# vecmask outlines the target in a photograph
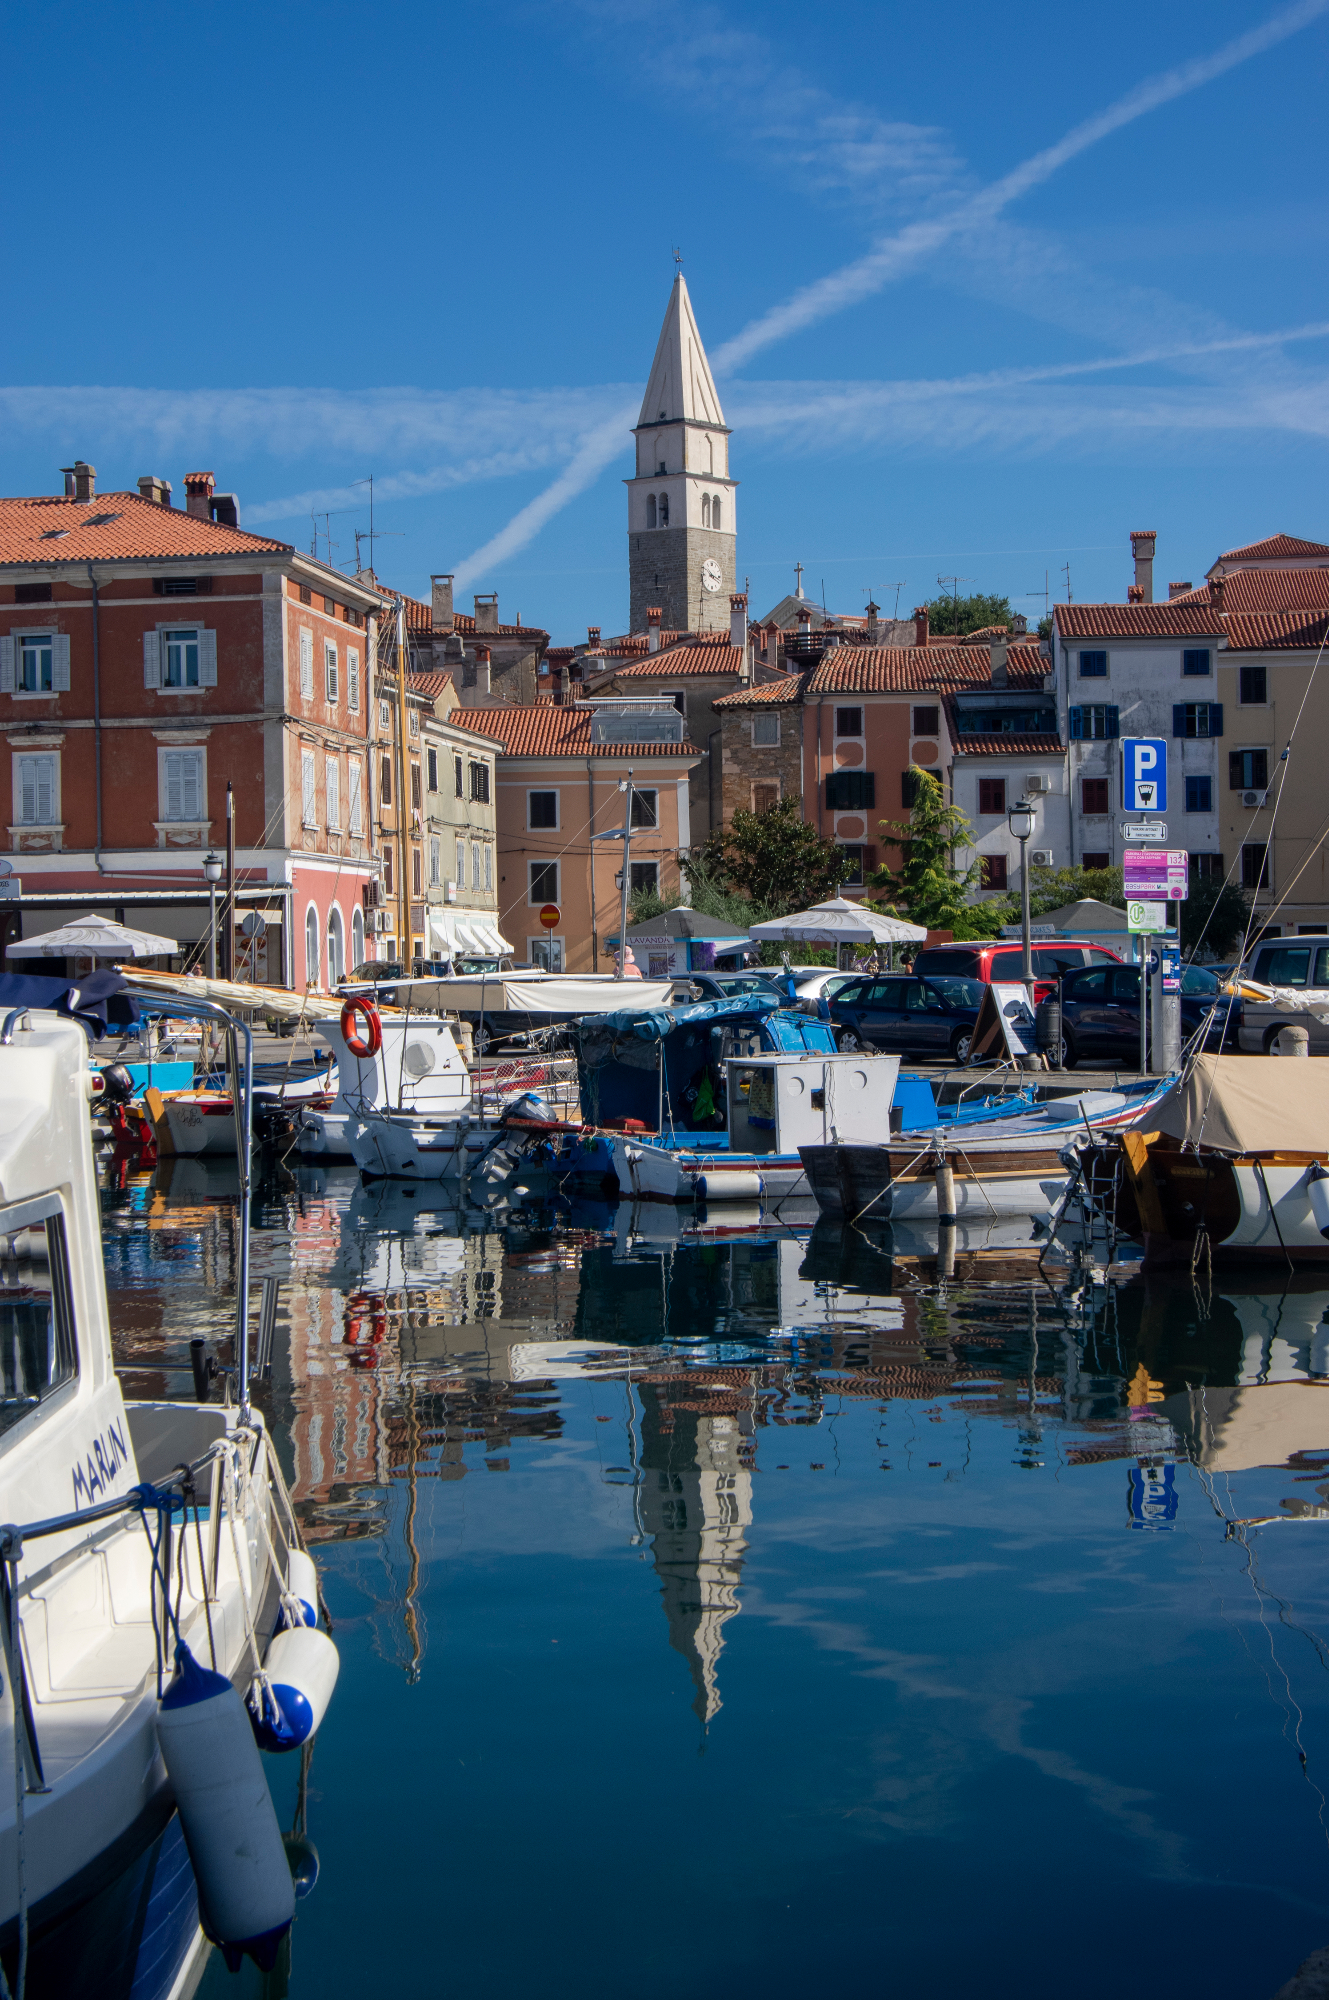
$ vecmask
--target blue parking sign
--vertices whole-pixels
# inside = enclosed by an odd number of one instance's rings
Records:
[[[1167,809],[1167,739],[1141,738],[1122,738],[1123,767],[1123,807],[1128,812],[1161,812]]]

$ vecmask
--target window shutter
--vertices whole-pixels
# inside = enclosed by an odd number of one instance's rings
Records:
[[[1075,741],[1082,740],[1083,736],[1082,719],[1082,708],[1076,704],[1069,707],[1069,739]]]
[[[1186,734],[1185,709],[1185,704],[1173,704],[1173,717],[1172,734],[1174,738],[1184,738]]]
[[[1106,726],[1106,734],[1108,738],[1115,739],[1119,737],[1119,710],[1117,706],[1108,706],[1105,712]]]
[[[326,760],[326,788],[327,824],[330,829],[337,829],[340,825],[340,799],[339,764],[335,756],[329,756]]]
[[[311,826],[316,823],[316,786],[315,761],[313,751],[302,752],[302,817],[305,824]]]
[[[14,641],[11,635],[0,636],[0,693],[14,693]]]
[[[204,628],[199,630],[198,637],[199,674],[198,683],[200,687],[215,687],[217,683],[217,669],[216,630]]]
[[[184,817],[182,802],[182,752],[167,752],[164,757],[165,775],[165,819],[178,820]]]
[[[70,640],[68,635],[57,633],[52,635],[52,692],[67,692],[70,688]]]
[[[353,834],[359,834],[362,829],[362,767],[358,759],[352,758],[348,767],[349,830]]]
[[[198,820],[203,817],[201,793],[201,774],[202,756],[199,752],[182,753],[182,772],[183,816],[189,820]]]
[[[160,633],[155,629],[144,632],[144,688],[153,689],[160,687],[161,646]]]
[[[303,699],[312,700],[313,694],[313,632],[306,628],[300,630],[300,694]]]
[[[1234,751],[1229,754],[1229,784],[1231,790],[1243,789],[1243,761],[1242,752]]]
[[[1221,737],[1223,733],[1223,703],[1209,703],[1209,736],[1214,737]]]

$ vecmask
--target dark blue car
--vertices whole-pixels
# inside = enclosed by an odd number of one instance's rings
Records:
[[[923,979],[905,976],[869,977],[848,981],[829,999],[829,1011],[838,1047],[845,1051],[861,1048],[958,1063],[966,1063],[985,988],[981,982],[966,977],[944,975]]]
[[[1080,1060],[1098,1059],[1135,1069],[1139,1062],[1139,968],[1118,965],[1069,973],[1061,982],[1063,1066],[1071,1069]],[[1220,990],[1218,981],[1207,970],[1192,966],[1183,971],[1181,996],[1182,1038],[1186,1043],[1198,1032]],[[1222,1047],[1227,1009],[1223,1006],[1213,1018],[1203,1046],[1216,1052]]]

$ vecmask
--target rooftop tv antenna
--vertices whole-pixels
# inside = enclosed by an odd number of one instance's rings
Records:
[[[937,582],[944,592],[948,584],[951,588],[954,616],[953,627],[955,635],[959,636],[958,617],[958,584],[962,581],[975,581],[971,578],[960,576],[938,576]]]

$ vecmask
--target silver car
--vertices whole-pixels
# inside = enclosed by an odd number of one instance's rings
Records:
[[[1329,1015],[1329,932],[1268,940],[1259,945],[1241,968],[1246,976],[1264,985],[1297,989],[1321,1003]],[[1314,1014],[1246,998],[1243,1002],[1238,1041],[1243,1052],[1269,1054],[1274,1038],[1284,1026],[1304,1027],[1308,1032],[1311,1055],[1329,1055],[1329,1021]]]

